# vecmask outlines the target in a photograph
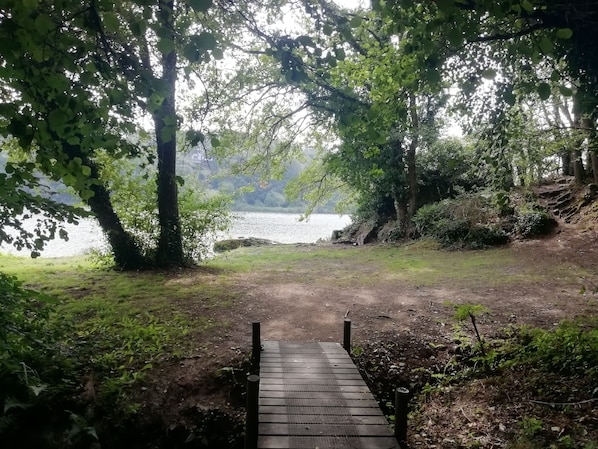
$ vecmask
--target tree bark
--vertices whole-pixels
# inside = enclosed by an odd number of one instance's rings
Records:
[[[585,179],[585,170],[582,159],[581,151],[577,147],[571,151],[572,162],[573,164],[573,172],[575,179],[575,184],[582,184]]]
[[[116,265],[125,270],[134,270],[148,267],[148,262],[141,253],[140,249],[132,236],[124,229],[120,220],[113,208],[109,193],[103,184],[92,184],[90,188],[95,194],[86,201],[98,221],[111,246]],[[92,170],[92,177],[97,179],[97,168],[88,161],[86,161],[86,165],[90,166]]]
[[[161,56],[162,80],[166,88],[165,97],[163,101],[153,114],[157,144],[158,162],[158,175],[157,184],[160,233],[156,258],[156,264],[163,267],[178,266],[184,265],[185,261],[182,246],[182,239],[178,203],[178,190],[176,180],[176,142],[177,120],[175,100],[177,75],[177,52],[173,50]],[[159,15],[163,27],[168,33],[168,38],[175,42],[175,36],[173,27],[174,15],[174,2],[159,0]]]
[[[408,204],[409,224],[411,228],[411,219],[415,214],[417,206],[417,184],[416,161],[416,152],[419,142],[419,119],[415,95],[411,92],[409,99],[409,106],[411,118],[411,141],[407,150],[406,155],[409,189]]]
[[[591,119],[587,118],[582,121],[583,128],[589,130],[588,143],[588,158],[589,160],[587,166],[593,178],[593,182],[598,185],[598,133],[594,121]]]
[[[85,201],[98,221],[110,245],[117,266],[125,270],[134,270],[148,267],[148,261],[142,254],[138,245],[134,238],[124,229],[120,220],[114,209],[111,201],[110,194],[105,185],[101,182],[97,165],[84,154],[79,147],[62,142],[64,151],[68,155],[70,159],[80,158],[83,164],[89,167],[91,171],[89,179],[94,180],[89,187],[95,194]]]

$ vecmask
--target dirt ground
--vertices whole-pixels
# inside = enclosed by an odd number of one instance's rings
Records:
[[[444,302],[482,304],[492,311],[478,323],[484,335],[491,335],[511,323],[550,328],[563,319],[598,314],[598,295],[592,292],[598,285],[598,232],[594,229],[562,224],[556,233],[547,238],[513,243],[510,248],[519,260],[541,272],[556,262],[576,264],[597,275],[592,279],[582,279],[567,286],[555,278],[555,283],[520,286],[459,288],[449,284],[435,288],[407,286],[388,281],[357,289],[330,287],[302,282],[289,276],[270,277],[267,284],[250,274],[236,275],[235,284],[243,293],[229,308],[214,311],[197,307],[196,314],[212,314],[213,319],[230,323],[225,334],[203,334],[197,344],[197,356],[166,363],[148,380],[149,386],[139,398],[144,406],[159,411],[166,425],[177,426],[196,411],[218,409],[238,414],[240,405],[228,387],[218,381],[217,370],[238,365],[250,349],[252,320],[260,320],[263,340],[342,341],[343,318],[348,317],[353,321],[353,343],[369,350],[384,353],[384,343],[393,340],[407,355],[398,362],[394,359],[389,369],[396,371],[396,381],[409,386],[418,381],[401,374],[401,365],[413,369],[417,366],[428,367],[447,357],[446,352],[430,349],[450,347],[454,335],[450,320],[454,310]],[[461,447],[450,442],[455,439],[448,438],[448,442],[418,433],[414,444],[432,447]],[[504,447],[486,442],[479,447]],[[580,295],[582,284],[587,292]],[[338,250],[353,250],[349,247]],[[327,267],[313,267],[323,270]]]

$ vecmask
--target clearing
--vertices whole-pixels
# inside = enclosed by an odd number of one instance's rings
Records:
[[[237,367],[249,351],[251,322],[258,319],[262,324],[262,339],[268,340],[342,341],[342,321],[347,316],[353,321],[353,344],[366,350],[356,360],[365,371],[376,365],[391,372],[384,381],[400,383],[419,391],[427,379],[416,375],[418,368],[441,367],[454,353],[456,347],[452,304],[481,304],[491,311],[478,319],[479,330],[486,336],[496,335],[509,325],[526,325],[550,329],[562,320],[598,315],[598,234],[592,229],[582,230],[574,225],[561,225],[557,233],[545,239],[516,242],[504,248],[481,251],[456,252],[438,251],[430,243],[420,242],[400,247],[382,246],[296,245],[241,249],[210,263],[209,267],[170,275],[170,282],[192,285],[197,278],[219,284],[225,279],[235,293],[224,308],[189,299],[177,305],[191,315],[206,316],[223,324],[203,334],[195,355],[161,366],[137,397],[148,411],[158,411],[165,427],[194,425],[183,417],[193,416],[193,411],[219,409],[239,417],[239,404],[213,373],[224,367]],[[457,402],[457,412],[440,407],[425,411],[425,430],[421,428],[421,416],[410,432],[410,444],[444,448],[463,447],[464,441],[473,441],[481,447],[504,447],[521,415],[496,410],[494,400],[476,389],[486,389],[474,381],[471,391],[461,394],[462,403]],[[593,408],[594,421],[585,421],[596,432],[598,416]],[[462,420],[447,419],[444,413],[457,413]],[[467,410],[478,410],[482,403],[486,412],[470,414]]]

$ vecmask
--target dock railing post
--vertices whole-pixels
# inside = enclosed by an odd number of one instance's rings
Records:
[[[395,436],[400,446],[406,445],[407,435],[407,420],[408,412],[409,390],[403,387],[399,387],[395,389]]]
[[[345,319],[344,322],[343,344],[344,349],[350,354],[351,352],[351,320],[349,319]]]
[[[255,320],[252,324],[252,367],[256,373],[259,368],[262,347],[261,349],[260,323],[260,322]]]
[[[246,425],[245,434],[244,449],[257,449],[258,443],[259,413],[259,375],[249,375],[247,381],[246,412]]]

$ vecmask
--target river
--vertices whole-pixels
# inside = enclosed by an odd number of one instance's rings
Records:
[[[299,221],[299,214],[242,212],[234,212],[235,219],[229,232],[223,234],[221,238],[253,237],[272,240],[281,243],[312,243],[322,239],[329,239],[333,230],[342,229],[351,222],[350,216],[341,216],[333,214],[312,214],[308,220]],[[65,257],[85,254],[94,249],[102,248],[106,243],[100,228],[93,219],[82,220],[78,225],[66,225],[65,227],[69,234],[69,241],[67,242],[57,239],[48,244],[41,257]],[[21,255],[29,255],[26,251],[19,252],[8,246],[0,246],[0,252]]]

